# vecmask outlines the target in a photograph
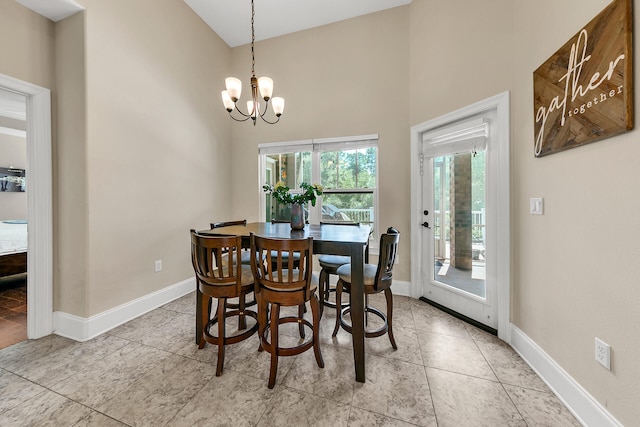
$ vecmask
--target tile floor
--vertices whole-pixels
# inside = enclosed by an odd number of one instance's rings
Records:
[[[394,304],[394,327],[398,350],[393,351],[386,336],[366,340],[366,384],[355,382],[349,333],[341,330],[336,338],[331,338],[335,317],[333,310],[326,310],[321,325],[322,352],[325,363],[324,370],[317,367],[312,351],[280,360],[276,388],[268,390],[269,355],[257,352],[258,336],[228,348],[223,376],[215,377],[216,351],[212,344],[199,351],[193,341],[195,295],[190,294],[84,343],[80,343],[54,335],[37,340],[24,341],[0,351],[0,426],[47,426],[194,426],[198,425],[321,426],[580,426],[571,414],[514,351],[495,337],[453,318],[418,300],[396,296]],[[295,340],[296,326],[280,334]]]
[[[26,283],[26,274],[0,278],[0,349],[7,347],[27,339],[27,306]]]

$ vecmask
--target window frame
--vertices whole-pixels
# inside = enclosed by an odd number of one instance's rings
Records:
[[[258,145],[258,179],[259,221],[266,221],[266,198],[262,187],[265,183],[267,166],[267,155],[303,152],[311,152],[312,183],[321,183],[320,157],[323,152],[355,150],[372,147],[376,147],[376,186],[369,191],[369,189],[336,189],[335,193],[352,193],[356,194],[367,193],[372,193],[374,200],[374,218],[373,223],[374,231],[370,240],[370,253],[377,254],[380,231],[379,225],[379,154],[378,134],[353,136],[290,141],[286,142],[264,143]],[[321,217],[321,204],[317,203],[315,207],[309,206],[309,223],[319,225]]]

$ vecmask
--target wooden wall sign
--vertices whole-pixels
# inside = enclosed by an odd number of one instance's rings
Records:
[[[632,47],[632,0],[615,0],[600,13],[533,73],[534,86],[535,156],[539,157],[576,147],[625,132],[633,128],[633,70]]]

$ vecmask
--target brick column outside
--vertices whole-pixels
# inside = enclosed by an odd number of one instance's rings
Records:
[[[450,206],[450,260],[452,267],[464,270],[472,270],[472,218],[471,205],[472,201],[471,168],[471,153],[454,155],[451,163]]]

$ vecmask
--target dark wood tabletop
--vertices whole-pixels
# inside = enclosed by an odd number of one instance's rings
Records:
[[[369,225],[347,226],[328,224],[317,225],[307,224],[303,230],[292,230],[289,223],[275,223],[255,222],[244,225],[236,225],[200,231],[198,233],[213,235],[238,235],[243,237],[243,242],[248,247],[251,233],[265,237],[295,239],[313,237],[313,253],[351,256],[352,270],[351,315],[353,329],[352,334],[356,380],[360,382],[365,382],[364,318],[364,288],[363,283],[364,253],[369,237],[371,229]],[[200,336],[195,336],[197,342]],[[196,335],[199,330],[196,326]]]

